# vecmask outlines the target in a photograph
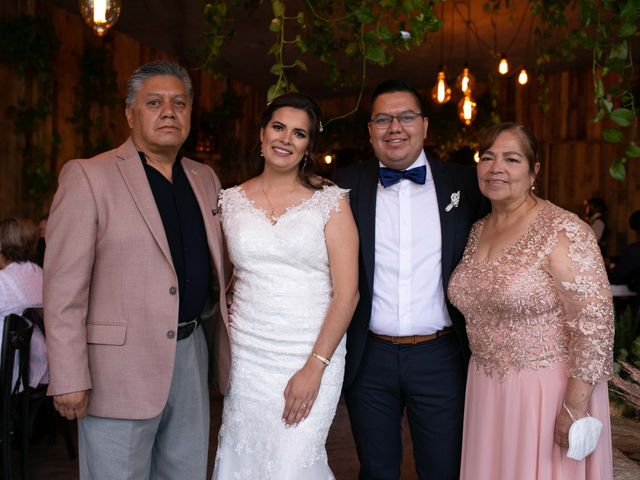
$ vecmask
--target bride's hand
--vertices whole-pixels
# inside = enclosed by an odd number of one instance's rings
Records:
[[[284,391],[285,403],[282,419],[287,426],[296,425],[301,421],[308,417],[319,391],[322,376],[325,366],[321,363],[317,361],[307,361],[304,367],[295,373],[289,381]],[[309,360],[316,360],[312,358]]]

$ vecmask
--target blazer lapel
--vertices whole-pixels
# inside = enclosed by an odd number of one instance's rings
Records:
[[[169,263],[173,265],[168,243],[161,218],[139,155],[130,138],[116,151],[116,155],[120,160],[118,163],[118,167],[137,207],[152,234]]]
[[[224,278],[222,275],[222,252],[220,240],[222,236],[220,223],[217,219],[217,198],[210,198],[204,183],[206,172],[199,168],[199,164],[183,157],[182,164],[185,174],[191,186],[201,211],[204,222],[209,247],[218,276],[220,282],[224,284]],[[213,179],[209,177],[209,181],[213,187]],[[214,197],[217,192],[214,191]]]
[[[447,281],[453,267],[453,263],[455,226],[455,210],[447,212],[446,208],[451,202],[451,196],[455,191],[455,186],[451,178],[443,167],[443,163],[438,160],[433,160],[428,157],[428,161],[433,178],[436,191],[441,228],[442,246],[442,266],[443,284],[446,288]]]
[[[370,291],[373,292],[373,281],[375,258],[375,227],[376,205],[378,178],[378,163],[371,160],[368,164],[360,179],[358,202],[357,206],[359,225],[359,233],[362,239],[361,244],[362,259],[365,273]]]

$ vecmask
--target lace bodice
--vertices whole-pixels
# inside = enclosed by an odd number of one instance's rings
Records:
[[[284,390],[291,376],[302,367],[310,355],[321,328],[332,297],[332,285],[324,229],[333,212],[339,210],[339,200],[347,191],[334,186],[325,186],[303,202],[289,209],[273,224],[264,211],[257,208],[239,187],[224,190],[220,196],[221,218],[230,257],[234,267],[233,298],[229,312],[232,361],[229,390],[226,395],[214,479],[228,478],[277,480],[302,478],[327,480],[334,478],[327,464],[325,442],[340,394],[344,372],[345,338],[341,341],[323,375],[320,391],[308,418],[296,427],[286,428],[281,420],[284,404]]]
[[[551,367],[563,360],[568,361],[570,376],[592,384],[606,378],[612,373],[613,311],[612,299],[602,258],[592,230],[575,215],[547,202],[523,236],[503,251],[499,258],[491,261],[478,261],[474,260],[477,244],[486,220],[480,220],[473,226],[463,258],[451,277],[448,289],[450,300],[465,315],[470,345],[477,366],[489,376],[504,378],[507,374],[529,368],[536,370]]]

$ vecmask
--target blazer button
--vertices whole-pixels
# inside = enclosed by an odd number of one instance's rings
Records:
[[[174,339],[176,334],[174,330],[169,330],[166,335],[168,339]]]
[[[170,295],[175,295],[177,292],[177,288],[174,286],[172,286],[169,290]]]

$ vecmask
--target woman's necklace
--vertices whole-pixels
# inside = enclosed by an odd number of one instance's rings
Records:
[[[264,196],[268,204],[270,209],[267,215],[272,224],[275,225],[278,221],[281,215],[276,215],[276,210],[273,205],[269,197],[266,192],[263,179],[261,177],[261,188]],[[291,191],[287,192],[284,198],[288,199],[291,194],[295,191],[296,187],[295,185]]]
[[[275,210],[264,188],[264,185],[262,181],[261,184],[262,191],[269,205],[270,209],[269,213],[268,211],[268,216],[273,226],[277,223],[279,217],[277,216],[276,215]]]

